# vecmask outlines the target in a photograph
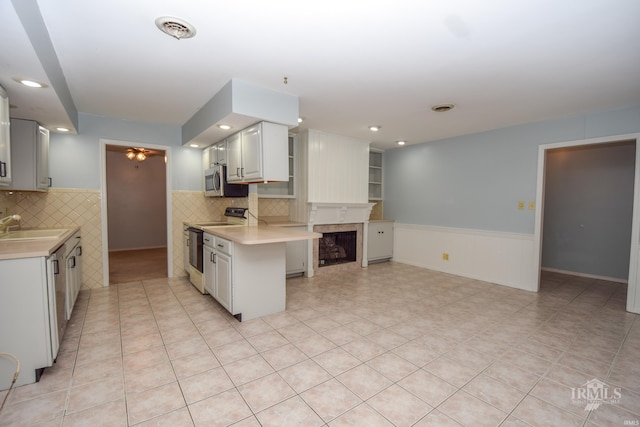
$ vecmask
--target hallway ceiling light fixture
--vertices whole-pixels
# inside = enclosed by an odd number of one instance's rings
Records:
[[[400,141],[397,141],[397,145],[400,145],[401,146],[406,144],[406,141],[402,140],[398,140]]]
[[[370,131],[377,132],[381,129],[381,126],[377,125],[370,125],[369,128]]]
[[[232,129],[232,126],[231,126],[227,124],[218,124],[217,127],[223,130],[228,130]]]
[[[132,147],[127,149],[126,153],[126,157],[130,160],[136,159],[138,162],[142,162],[147,159],[147,154],[145,153],[145,149],[141,148],[136,148]]]
[[[196,33],[196,29],[192,25],[185,21],[179,18],[164,16],[165,17],[160,17],[155,20],[156,26],[163,32],[179,40],[185,38],[189,38],[194,37]]]

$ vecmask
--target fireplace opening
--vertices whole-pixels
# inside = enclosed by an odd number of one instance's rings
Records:
[[[323,233],[323,237],[319,241],[319,266],[321,267],[351,262],[355,262],[357,258],[357,231],[345,231],[343,232],[329,232]]]

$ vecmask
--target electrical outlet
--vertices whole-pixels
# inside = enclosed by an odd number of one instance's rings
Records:
[[[444,261],[448,261],[449,259],[449,255],[448,253],[444,253],[442,254],[442,258]]]
[[[519,201],[518,204],[518,210],[524,210],[525,206],[525,202],[523,201]]]

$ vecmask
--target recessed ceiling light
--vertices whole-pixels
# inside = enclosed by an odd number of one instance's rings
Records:
[[[232,128],[230,125],[224,124],[218,124],[217,127],[223,130],[228,130]]]
[[[369,130],[370,130],[374,132],[376,132],[380,130],[381,128],[381,126],[377,125],[371,125],[370,127],[369,125]]]
[[[45,88],[48,86],[44,83],[33,80],[20,78],[14,78],[14,80],[23,85],[28,87],[35,88]]]
[[[69,132],[69,129],[64,127],[56,127],[55,130],[59,132]]]
[[[155,20],[156,26],[163,32],[177,39],[189,38],[194,37],[196,33],[196,29],[189,23],[179,18],[171,17],[163,16],[165,17],[160,17]]]
[[[406,141],[402,140],[398,140],[400,141],[397,141],[397,145],[400,145],[401,146],[406,144]]]
[[[194,148],[198,148],[200,146],[197,144],[190,144],[190,147]]]
[[[447,112],[453,109],[455,105],[451,104],[439,104],[441,105],[436,105],[432,106],[432,110],[436,112]]]

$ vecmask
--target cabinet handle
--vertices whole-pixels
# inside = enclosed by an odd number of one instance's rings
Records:
[[[58,260],[54,260],[52,261],[53,271],[54,275],[58,275],[60,273],[59,270]]]
[[[0,161],[0,177],[6,177],[7,175],[7,171],[6,162],[4,162]]]
[[[186,242],[186,246],[189,247],[190,247],[190,239],[188,238]]]
[[[216,245],[221,248],[224,248],[224,246],[225,245],[221,244]]]
[[[241,177],[240,172],[240,168],[237,168],[236,176],[237,175],[239,177]]]
[[[52,187],[52,178],[50,177],[46,178],[48,179],[48,187]]]
[[[69,258],[68,268],[75,268],[76,266],[76,261],[75,256],[73,256]]]
[[[76,255],[78,256],[82,256],[82,246],[78,246],[76,249]]]
[[[210,242],[210,239],[206,238],[204,238],[205,243],[206,242]]]
[[[241,168],[241,175],[243,178],[245,174],[244,173],[244,168]]]
[[[214,263],[215,265],[216,261],[216,255],[217,255],[216,253],[212,253],[212,263]]]
[[[210,262],[215,263],[214,259],[215,253],[211,252],[210,255]]]

